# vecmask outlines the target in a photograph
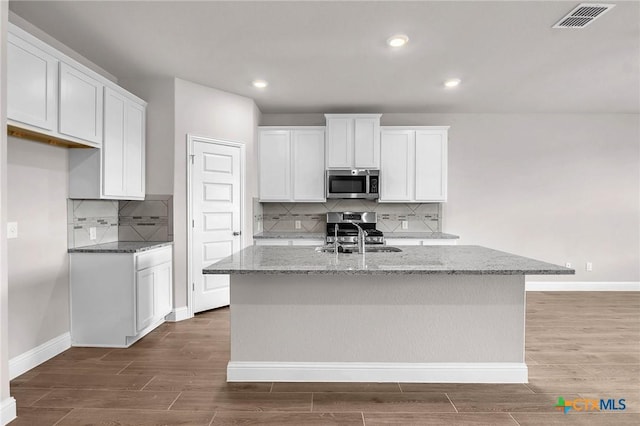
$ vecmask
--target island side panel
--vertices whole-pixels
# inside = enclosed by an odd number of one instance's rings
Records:
[[[524,340],[525,296],[523,275],[484,275],[410,274],[366,275],[237,274],[231,276],[231,362],[390,363],[518,363],[524,366]]]

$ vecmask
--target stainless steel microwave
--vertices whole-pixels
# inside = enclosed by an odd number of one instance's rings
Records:
[[[378,199],[379,195],[379,170],[361,169],[354,169],[352,170],[330,170],[326,171],[326,198],[341,199]]]

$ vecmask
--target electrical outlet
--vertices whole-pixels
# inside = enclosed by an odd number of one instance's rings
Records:
[[[301,221],[299,220],[295,220],[295,229],[301,229]]]
[[[89,236],[90,240],[96,240],[97,237],[96,232],[96,227],[90,227],[89,230]]]
[[[401,228],[405,230],[408,229],[408,221],[404,220],[405,221],[401,221]]]
[[[7,225],[7,239],[14,239],[18,237],[18,223],[16,222],[8,222]]]
[[[572,268],[572,266],[571,262],[566,262],[565,265],[566,268]]]
[[[586,263],[585,267],[586,271],[591,272],[593,271],[593,266],[592,262],[586,262]]]

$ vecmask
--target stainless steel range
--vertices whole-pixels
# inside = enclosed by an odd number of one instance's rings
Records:
[[[364,235],[364,245],[380,245],[384,244],[384,236],[382,232],[376,229],[377,217],[376,212],[329,212],[326,217],[327,225],[326,244],[335,244],[336,238],[339,245],[353,245],[358,244],[359,227]]]

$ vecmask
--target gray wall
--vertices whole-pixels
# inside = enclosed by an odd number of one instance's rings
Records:
[[[383,114],[382,125],[450,125],[449,160],[449,200],[443,206],[442,230],[462,236],[459,244],[478,244],[559,264],[570,261],[576,269],[575,277],[527,277],[531,281],[569,280],[599,282],[622,281],[640,281],[640,144],[640,116],[636,114]],[[263,114],[260,125],[324,125],[323,114]],[[593,262],[593,272],[585,272],[585,262]]]
[[[49,340],[69,331],[69,280],[67,242],[68,149],[9,137],[8,150],[8,220],[18,222],[18,238],[8,240],[9,313],[10,328],[9,333],[9,358],[15,357]]]
[[[251,244],[252,215],[252,198],[257,196],[257,172],[256,154],[257,127],[260,117],[260,112],[252,99],[182,80],[175,79],[175,145],[174,182],[174,266],[175,290],[174,295],[175,307],[186,306],[187,300],[187,192],[187,146],[186,139],[188,134],[244,143],[246,152],[245,212],[243,231],[245,244]]]

